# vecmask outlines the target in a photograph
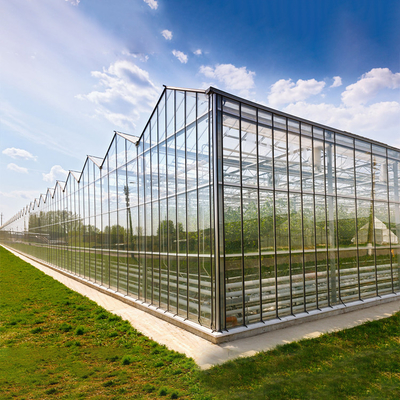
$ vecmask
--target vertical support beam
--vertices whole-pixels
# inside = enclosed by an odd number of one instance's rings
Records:
[[[218,106],[221,100],[220,96],[211,92],[212,100],[212,131],[213,153],[213,183],[214,205],[214,219],[215,241],[215,260],[216,282],[215,288],[216,292],[215,313],[215,327],[216,331],[222,331],[225,327],[225,291],[224,284],[225,280],[224,273],[224,256],[223,225],[223,197],[222,174],[222,119],[221,111],[218,110]]]

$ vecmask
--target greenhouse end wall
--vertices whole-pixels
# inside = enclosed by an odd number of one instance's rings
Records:
[[[1,229],[1,241],[13,248],[42,260],[51,265],[158,309],[211,335],[227,335],[240,331],[251,331],[264,324],[272,325],[288,318],[300,319],[308,314],[363,302],[371,303],[381,298],[398,296],[400,292],[400,207],[399,192],[400,150],[344,132],[279,112],[212,88],[206,91],[170,88],[166,87],[140,138],[116,132],[105,158],[88,156],[81,173],[71,171],[65,183],[59,182],[4,225]]]

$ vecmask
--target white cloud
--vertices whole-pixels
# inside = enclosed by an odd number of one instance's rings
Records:
[[[32,160],[36,161],[37,157],[34,156],[29,152],[25,150],[12,147],[13,148],[8,148],[2,151],[2,153],[14,159],[22,158],[23,159],[28,160]]]
[[[43,180],[52,184],[55,184],[57,179],[62,181],[65,180],[68,174],[69,173],[65,170],[59,165],[54,165],[48,174],[42,173],[43,179]]]
[[[94,91],[86,95],[78,95],[78,99],[87,99],[96,105],[96,113],[103,116],[117,126],[127,130],[131,130],[135,128],[137,122],[140,118],[142,113],[148,113],[154,106],[157,100],[159,93],[150,79],[148,72],[140,68],[132,62],[126,60],[122,60],[111,64],[109,68],[102,71],[93,71],[92,76],[98,79],[100,86],[105,87],[103,91]]]
[[[377,94],[380,88],[395,88],[400,86],[399,74],[394,74],[388,68],[371,70],[355,83],[346,87],[342,94],[342,104],[331,104],[327,102],[313,104],[306,101],[304,97],[311,92],[304,89],[304,93],[290,93],[291,88],[302,87],[298,84],[300,79],[295,86],[289,81],[280,80],[271,86],[277,88],[280,84],[287,89],[287,83],[291,84],[288,95],[284,98],[285,90],[275,91],[273,95],[280,94],[286,101],[283,111],[297,116],[342,130],[370,138],[396,147],[400,145],[399,129],[400,123],[400,101],[375,101],[368,105],[362,104],[366,96],[373,101],[373,96]],[[277,102],[282,98],[277,97]],[[315,83],[314,87],[318,88]]]
[[[179,59],[178,60],[182,63],[184,63],[186,64],[188,60],[188,56],[182,52],[181,51],[173,50],[172,52],[175,57]]]
[[[7,169],[15,172],[22,173],[28,173],[28,169],[23,167],[21,167],[13,163],[9,163],[7,166]]]
[[[77,6],[80,2],[80,0],[65,0],[65,1],[70,3],[75,6]]]
[[[151,9],[157,9],[158,7],[158,2],[155,0],[144,0],[145,3],[148,4]]]
[[[333,78],[334,82],[333,83],[330,87],[332,88],[341,86],[342,84],[342,80],[340,76],[334,76]]]
[[[197,50],[193,52],[193,54],[198,55],[202,55],[202,50],[201,49],[197,49]]]
[[[395,89],[400,87],[400,73],[393,74],[388,68],[375,68],[362,76],[357,82],[346,87],[346,89],[342,94],[342,102],[349,106],[364,104],[375,97],[379,91],[386,88]]]
[[[325,82],[313,79],[305,80],[300,79],[295,83],[290,79],[286,80],[282,79],[272,85],[268,97],[269,104],[274,107],[295,102],[304,100],[314,95],[318,94],[322,91],[325,86]]]
[[[167,40],[171,40],[173,36],[171,31],[170,31],[166,29],[161,32],[161,33],[163,37]]]
[[[248,97],[250,89],[254,88],[254,82],[253,78],[256,72],[248,71],[246,67],[242,67],[238,68],[231,64],[218,64],[215,68],[208,66],[200,66],[199,72],[204,75],[208,78],[215,79],[220,82],[229,90],[238,91],[241,96]]]

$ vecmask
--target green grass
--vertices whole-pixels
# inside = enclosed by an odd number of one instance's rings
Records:
[[[0,399],[24,398],[29,399],[56,398],[114,399],[135,398],[206,398],[199,387],[198,369],[193,360],[162,346],[140,334],[127,322],[103,309],[87,298],[71,290],[0,247]]]
[[[47,398],[92,399],[172,399],[176,398],[211,399],[400,399],[400,312],[386,319],[369,323],[352,329],[322,336],[316,339],[295,342],[249,358],[238,359],[205,371],[199,371],[193,361],[146,338],[118,317],[106,311],[88,299],[72,291],[0,247],[0,399],[43,399]]]

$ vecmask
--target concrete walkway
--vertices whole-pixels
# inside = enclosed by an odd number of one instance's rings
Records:
[[[279,345],[306,338],[313,338],[325,333],[356,326],[369,321],[388,317],[400,310],[400,299],[398,300],[368,308],[297,325],[269,332],[256,336],[217,345],[210,342],[169,323],[126,304],[119,300],[100,292],[45,266],[7,248],[14,254],[73,290],[86,296],[104,308],[130,322],[132,326],[145,335],[159,343],[165,345],[170,349],[183,353],[192,358],[202,369],[206,369],[229,360],[239,357],[252,356],[258,352],[271,349]]]

